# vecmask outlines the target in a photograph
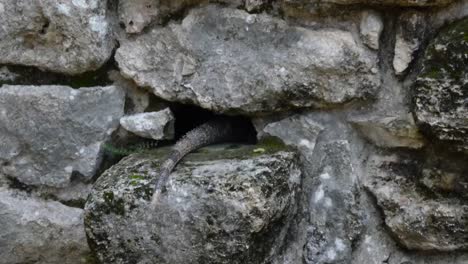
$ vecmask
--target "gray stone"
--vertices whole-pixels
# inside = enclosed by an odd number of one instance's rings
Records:
[[[411,114],[406,113],[406,114],[399,115],[383,116],[373,115],[366,117],[356,118],[349,121],[361,132],[362,136],[366,138],[374,144],[380,147],[389,148],[396,148],[400,147],[415,148],[415,149],[423,147],[425,144],[424,138],[420,133]]]
[[[350,144],[346,141],[332,141],[318,145],[315,153],[317,162],[316,169],[313,173],[315,177],[314,184],[314,189],[310,197],[309,203],[311,224],[308,230],[305,258],[306,263],[350,263],[353,245],[360,233],[362,227],[359,204],[360,195],[359,190],[358,179],[351,162]]]
[[[415,98],[414,112],[417,123],[421,126],[422,130],[430,136],[443,142],[451,143],[454,149],[468,152],[468,56],[465,54],[468,49],[468,19],[464,19],[446,28],[434,39],[426,49],[422,63],[423,68],[419,74],[413,90]]]
[[[58,202],[47,202],[28,197],[26,195],[0,187],[0,224],[2,227],[0,230],[0,264],[24,263],[47,264],[69,264],[88,263],[90,252],[87,244],[83,222],[83,210],[81,209],[68,207]]]
[[[181,24],[172,23],[167,27],[155,28],[146,34],[134,39],[123,40],[121,46],[116,53],[116,59],[124,76],[134,79],[141,86],[150,87],[156,95],[170,101],[192,103],[217,112],[244,113],[273,112],[300,107],[328,107],[342,104],[355,100],[364,100],[373,96],[380,84],[380,75],[378,71],[376,54],[358,45],[350,32],[332,29],[316,30],[290,26],[284,21],[264,14],[252,15],[240,10],[209,6],[192,10]]]
[[[302,168],[304,173],[302,189],[301,205],[299,210],[303,213],[297,216],[296,229],[290,234],[295,238],[288,243],[286,252],[279,256],[279,260],[274,263],[305,263],[309,264],[342,263],[350,263],[352,256],[352,246],[357,239],[361,230],[361,221],[359,201],[360,197],[358,179],[352,161],[352,154],[350,142],[346,138],[351,134],[352,130],[333,116],[311,113],[309,114],[295,115],[267,125],[262,129],[263,133],[279,137],[299,150]]]
[[[20,0],[16,1],[0,0],[0,7],[0,56],[0,63],[15,64],[34,66],[47,70],[69,74],[76,74],[97,69],[109,59],[115,44],[112,31],[109,11],[107,9],[107,0],[92,0],[86,1],[80,0],[66,1],[44,0]]]
[[[385,224],[400,244],[409,249],[414,250],[445,251],[464,250],[468,249],[468,232],[466,224],[466,216],[468,212],[468,205],[455,198],[435,197],[430,195],[416,184],[420,165],[413,152],[405,155],[374,155],[370,156],[367,169],[369,177],[364,183],[375,197],[385,216]]]
[[[394,49],[394,53],[393,66],[395,71],[397,75],[403,74],[414,59],[415,53],[419,48],[423,38],[426,32],[427,21],[423,13],[414,11],[403,13],[398,19],[398,23],[396,35],[396,40]]]
[[[166,109],[156,112],[152,112],[142,113],[121,117],[120,122],[121,126],[125,128],[125,129],[142,137],[151,139],[160,140],[173,139],[174,135],[174,117],[170,109],[166,107]]]
[[[382,18],[379,13],[371,10],[362,12],[360,27],[360,32],[361,38],[366,45],[371,48],[377,50],[379,47],[379,39],[384,27]]]
[[[281,247],[285,234],[285,225],[291,220],[296,208],[296,200],[301,174],[297,167],[296,155],[279,143],[272,142],[251,146],[220,146],[205,148],[184,158],[172,174],[167,186],[168,191],[162,195],[156,209],[151,209],[149,203],[157,176],[158,166],[156,161],[161,154],[167,154],[167,150],[161,149],[152,154],[131,155],[107,171],[98,179],[85,207],[85,225],[92,247],[98,254],[99,259],[105,263],[268,263],[273,252]]]
[[[0,88],[0,143],[0,159],[2,163],[1,172],[26,184],[35,185],[45,185],[53,187],[64,187],[68,185],[73,172],[77,173],[86,179],[90,179],[95,173],[100,163],[101,157],[101,146],[118,126],[119,119],[123,115],[124,101],[124,92],[114,86],[85,88],[76,90],[66,86],[13,86],[5,85]]]

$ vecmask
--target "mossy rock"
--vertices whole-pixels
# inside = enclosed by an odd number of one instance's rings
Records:
[[[85,224],[91,247],[102,263],[266,263],[272,251],[280,247],[284,238],[281,231],[295,212],[300,175],[297,165],[297,154],[276,139],[269,139],[256,145],[239,145],[227,144],[203,148],[183,159],[171,175],[167,185],[167,191],[161,197],[156,209],[151,208],[149,204],[158,175],[158,169],[162,158],[169,153],[167,148],[130,155],[104,173],[97,181],[85,207]]]
[[[422,62],[422,69],[414,86],[414,110],[415,116],[419,125],[425,133],[429,136],[450,144],[456,149],[468,152],[468,18],[448,26],[441,31],[436,38],[432,40],[425,52]]]

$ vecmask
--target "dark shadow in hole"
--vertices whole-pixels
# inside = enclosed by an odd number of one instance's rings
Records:
[[[46,19],[42,27],[39,32],[42,35],[46,34],[48,29],[50,25],[50,20]]]

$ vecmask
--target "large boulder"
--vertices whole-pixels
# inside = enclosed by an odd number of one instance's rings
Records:
[[[75,89],[65,86],[14,86],[4,85],[0,89],[0,154],[1,172],[25,184],[34,185],[44,185],[54,187],[64,187],[69,185],[72,174],[80,175],[89,180],[95,173],[101,161],[101,147],[119,125],[119,120],[124,110],[124,94],[122,90],[112,86]]]
[[[33,198],[21,193],[0,187],[0,224],[2,227],[0,230],[0,264],[24,263],[47,264],[69,264],[90,263],[91,257],[91,252],[87,243],[83,222],[83,209],[68,207],[58,202],[47,201],[43,201]]]
[[[456,149],[468,152],[468,57],[466,52],[468,49],[468,19],[464,19],[443,29],[436,38],[432,40],[425,52],[422,64],[423,67],[414,86],[414,112],[417,122],[426,133],[434,138],[447,143],[452,143]]]
[[[252,15],[240,10],[215,6],[209,6],[192,10],[183,20],[181,24],[172,23],[168,26],[155,28],[146,34],[138,37],[122,40],[121,46],[116,53],[116,58],[123,75],[133,79],[141,86],[147,86],[158,96],[170,101],[189,102],[217,112],[242,113],[274,112],[299,107],[328,107],[343,104],[355,100],[364,100],[373,96],[380,85],[380,75],[378,71],[378,60],[376,54],[359,44],[350,32],[334,29],[313,30],[301,27],[291,26],[283,20],[264,14]]]
[[[0,59],[0,63],[7,64],[18,64],[38,67],[42,69],[69,74],[76,74],[97,69],[109,59],[115,45],[109,11],[107,9],[107,0],[97,0],[85,1],[81,0],[67,1],[41,0],[19,0],[15,1],[5,0],[0,0]]]
[[[300,174],[295,153],[277,142],[273,141],[268,143],[249,146],[224,145],[206,148],[187,156],[176,168],[167,184],[167,193],[163,193],[155,210],[149,206],[162,154],[167,154],[167,149],[161,149],[152,153],[136,154],[129,156],[107,171],[98,179],[85,207],[85,221],[86,229],[92,248],[103,263],[267,263],[271,256],[282,244],[286,227],[295,211],[297,193],[300,181]]]

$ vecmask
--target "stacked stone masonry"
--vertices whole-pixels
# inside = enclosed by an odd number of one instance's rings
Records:
[[[0,264],[151,263],[396,264],[468,264],[468,0],[117,0],[78,0],[62,1],[40,0],[0,0],[0,227]],[[149,206],[162,158],[169,152],[166,146],[181,137],[180,129],[206,117],[198,114],[240,116],[251,121],[259,139],[256,144],[228,143],[203,148],[187,156],[175,169],[156,209]],[[143,151],[127,148],[130,144],[156,139],[157,148]]]

